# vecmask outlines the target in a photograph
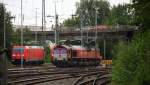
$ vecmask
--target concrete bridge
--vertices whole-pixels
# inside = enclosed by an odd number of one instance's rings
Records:
[[[120,26],[112,27],[100,26],[102,27],[98,27],[97,30],[98,39],[96,43],[100,45],[98,46],[102,54],[104,59],[111,59],[112,57],[111,53],[113,46],[117,44],[120,40],[126,41],[130,41],[132,38],[135,32],[137,32],[138,28],[137,30],[138,27],[134,26]],[[71,29],[67,30],[62,29],[64,30],[59,30],[59,40],[64,39],[81,39],[81,31],[80,29],[74,30]],[[55,31],[38,31],[37,33],[38,41],[42,41],[42,42],[46,40],[50,40],[54,41],[55,35]],[[88,43],[88,39],[96,40],[95,39],[95,34],[96,30],[95,28],[92,28],[88,29],[83,29],[83,37],[84,41],[87,41]],[[32,36],[34,39],[35,35],[36,32],[35,32],[31,31],[33,32],[29,36],[33,35]]]
[[[138,31],[137,26],[120,26],[116,27],[118,26],[113,27],[103,26],[99,26],[97,29],[98,40],[99,39],[117,39],[130,40],[134,34],[135,31],[136,33],[137,29]],[[70,39],[76,38],[80,38],[81,36],[81,30],[79,29],[75,30],[59,30],[59,38],[61,39],[65,39],[72,38]],[[39,41],[42,40],[54,40],[55,32],[56,31],[39,31],[38,30],[37,35]],[[94,28],[87,29],[83,29],[83,36],[84,40],[86,38],[94,38],[95,36],[96,29],[93,27]],[[34,37],[36,33],[37,32],[32,31],[32,37]]]

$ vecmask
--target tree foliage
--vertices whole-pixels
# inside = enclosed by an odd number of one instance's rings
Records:
[[[144,31],[146,29],[150,29],[149,26],[150,28],[150,15],[149,17],[150,13],[150,1],[148,0],[132,0],[133,5],[132,5],[134,9],[134,16],[135,14],[134,19],[136,20],[134,20],[136,24],[142,26],[140,28]]]
[[[112,84],[115,85],[150,85],[150,49],[150,29],[149,31],[150,25],[150,15],[149,17],[150,11],[149,12],[150,6],[150,1],[146,0],[140,1],[142,0],[131,0],[133,1],[134,13],[135,13],[134,15],[135,23],[140,26],[139,28],[143,30],[139,30],[139,32],[135,35],[133,41],[129,43],[121,43],[116,47],[116,51],[115,54],[116,58],[114,58],[114,64],[112,74]]]
[[[80,22],[79,17],[73,17],[71,18],[70,18],[64,21],[63,23],[65,27],[79,27],[80,26]]]
[[[104,24],[105,20],[106,19],[108,18],[110,11],[110,5],[108,1],[104,0],[82,0],[78,3],[77,4],[77,8],[75,16],[76,14],[76,18],[72,18],[68,19],[65,21],[64,20],[64,25],[70,27],[80,26],[81,19],[83,22],[83,26],[94,26],[95,24],[96,13],[96,9],[98,9],[97,12],[98,10],[97,16],[97,20],[98,22],[96,23],[100,24]]]
[[[76,14],[80,16],[80,18],[82,18],[84,22],[83,24],[85,25],[94,26],[95,24],[96,10],[97,8],[98,13],[96,14],[98,14],[97,18],[98,24],[102,24],[107,17],[109,16],[110,10],[109,8],[110,6],[109,2],[105,0],[81,0],[80,3],[77,3],[77,10]]]
[[[120,4],[116,6],[113,6],[109,15],[109,18],[106,19],[106,24],[113,25],[118,25],[116,24],[123,25],[127,25],[131,24],[132,15],[131,10],[131,8],[129,4]]]
[[[150,76],[149,78],[150,72],[150,54],[150,39],[150,31],[146,32],[137,34],[136,38],[131,42],[133,43],[120,43],[116,48],[116,50],[114,62],[112,76],[113,85],[150,85]]]
[[[77,14],[76,18],[72,18],[74,17],[68,19],[64,21],[64,26],[71,27],[73,27],[80,26],[81,18],[83,22],[83,26],[94,26],[95,24],[96,13],[96,9],[98,9],[98,13],[96,14],[98,14],[97,18],[98,24],[116,25],[128,25],[134,23],[132,21],[133,16],[132,9],[130,4],[120,4],[116,6],[113,6],[110,10],[110,5],[108,1],[106,0],[81,0],[78,4],[77,2],[77,7],[76,16]]]
[[[23,28],[23,37],[24,43],[25,45],[26,41],[30,41],[33,40],[34,37],[30,37],[32,36],[32,34],[29,28],[26,26],[27,27]],[[14,33],[13,31],[12,39],[13,38],[12,42],[19,45],[20,43],[21,45],[21,28],[17,29]]]
[[[1,40],[0,44],[0,48],[3,48],[4,42],[4,18],[5,20],[5,25],[6,31],[5,29],[6,33],[6,47],[9,47],[11,43],[12,39],[12,36],[11,36],[13,32],[12,28],[12,24],[11,20],[12,18],[10,13],[8,12],[6,12],[6,10],[3,4],[1,2],[0,4],[0,40]],[[5,19],[4,17],[5,14]]]

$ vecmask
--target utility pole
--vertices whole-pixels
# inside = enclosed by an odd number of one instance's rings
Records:
[[[6,48],[6,29],[5,16],[5,3],[3,3],[3,6],[4,18],[3,17],[4,21],[3,19],[4,25],[3,23],[4,29],[4,43],[3,41],[4,45],[4,48]],[[4,2],[4,1],[3,0],[3,2]]]
[[[56,0],[55,3],[55,44],[59,44],[58,43],[59,38],[58,40],[59,36],[57,35],[59,35],[58,30],[58,15],[56,9]]]
[[[21,46],[23,46],[23,7],[22,0],[21,1]],[[23,68],[23,62],[24,64],[23,60],[23,56],[21,55],[21,68]],[[23,53],[21,49],[21,54]]]
[[[104,61],[106,58],[106,39],[104,37],[103,41],[104,47]]]
[[[96,30],[95,35],[95,47],[97,51],[98,49],[98,40],[97,42],[98,38],[97,40],[97,32],[98,34],[97,30],[98,32],[97,24],[97,20],[98,8],[96,8],[95,15],[95,30],[96,28],[95,32]]]
[[[98,50],[98,46],[97,35],[97,20],[98,8],[95,8],[95,30],[96,28],[95,33],[95,50],[99,51]],[[94,54],[97,56],[97,53]]]
[[[44,38],[45,34],[44,32],[45,30],[45,0],[42,0],[42,26],[43,38],[42,42],[44,43],[45,39],[45,36]]]
[[[80,17],[80,21],[81,33],[81,46],[83,46],[83,18],[82,13],[82,9],[80,9],[81,13]]]
[[[35,16],[35,41],[37,45],[37,7],[36,9],[35,13],[36,11]]]
[[[43,30],[43,0],[42,1],[42,18],[41,16],[42,20],[42,32]],[[43,41],[43,40],[42,39],[42,41]]]
[[[44,41],[46,41],[46,21],[45,17],[46,19],[45,14],[45,0],[43,0],[43,6],[44,4],[43,8],[44,12],[43,10],[43,15],[44,27],[43,25],[44,29]]]

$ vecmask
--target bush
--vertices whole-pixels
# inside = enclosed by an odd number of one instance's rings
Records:
[[[50,63],[50,48],[49,47],[45,47],[45,63]]]
[[[150,85],[150,53],[150,31],[149,31],[142,33],[138,33],[132,42],[128,43],[120,42],[116,48],[114,56],[117,56],[113,59],[114,65],[113,63],[112,78],[112,84],[115,85]]]

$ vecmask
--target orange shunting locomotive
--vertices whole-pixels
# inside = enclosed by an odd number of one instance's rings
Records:
[[[90,49],[84,46],[78,45],[74,44],[76,45],[70,45],[66,44],[68,45],[56,45],[51,51],[51,61],[54,65],[59,66],[69,66],[67,65],[72,66],[95,66],[99,65],[100,61],[101,61],[102,57],[99,51],[100,50],[98,50],[94,48],[90,48]],[[74,42],[73,40],[72,42]]]

